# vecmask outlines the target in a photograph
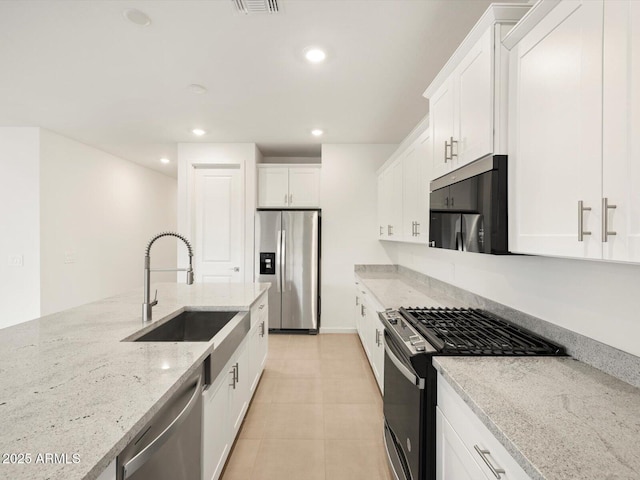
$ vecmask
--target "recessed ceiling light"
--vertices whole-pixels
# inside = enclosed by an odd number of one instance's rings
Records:
[[[161,163],[166,164],[170,163],[170,159],[165,157],[161,158],[160,161]]]
[[[314,47],[310,47],[305,50],[305,58],[311,63],[320,63],[326,59],[326,52],[320,48]]]
[[[191,93],[198,94],[198,95],[206,93],[208,91],[206,87],[202,85],[196,84],[192,84],[187,87]]]
[[[206,134],[206,131],[202,129],[198,128],[194,128],[192,131],[193,134],[197,136],[201,136]]]
[[[123,11],[123,15],[126,19],[135,24],[141,26],[147,26],[151,24],[151,18],[143,12],[139,10],[131,8],[133,9],[127,9]]]
[[[318,137],[324,134],[323,130],[319,129],[313,129],[311,132],[312,135]]]

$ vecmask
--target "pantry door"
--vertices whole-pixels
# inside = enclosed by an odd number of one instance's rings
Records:
[[[196,282],[228,283],[244,281],[244,216],[242,171],[239,165],[220,168],[195,168],[195,217],[193,221],[195,236],[194,268]]]

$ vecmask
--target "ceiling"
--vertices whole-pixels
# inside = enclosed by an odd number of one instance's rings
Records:
[[[4,0],[0,2],[0,126],[40,126],[175,177],[177,142],[255,142],[272,156],[317,154],[319,143],[399,143],[428,111],[428,103],[421,94],[489,4],[489,0],[280,0],[281,13],[244,15],[237,12],[231,0],[59,1]],[[315,66],[304,61],[303,50],[310,45],[320,45],[329,52],[326,62]],[[136,8],[146,13],[153,22],[146,28],[127,21],[122,14],[126,8]],[[204,85],[208,92],[196,95],[187,87],[192,84]],[[322,128],[326,132],[321,139],[309,135],[312,128]],[[208,132],[197,139],[190,131],[196,126]],[[172,159],[167,166],[158,162],[162,155]]]

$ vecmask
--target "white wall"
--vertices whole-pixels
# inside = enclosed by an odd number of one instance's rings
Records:
[[[40,310],[40,282],[39,193],[39,128],[2,127],[0,131],[0,293],[0,329],[8,326],[38,317]],[[7,265],[10,255],[20,255],[23,259],[23,267]]]
[[[376,239],[377,225],[377,180],[376,171],[396,149],[398,145],[380,144],[322,144],[321,193],[322,218],[321,323],[321,332],[355,331],[353,312],[354,264],[388,264],[390,260],[380,242]]]
[[[321,164],[321,157],[270,157],[264,156],[259,163],[272,164]]]
[[[129,290],[142,287],[144,250],[149,239],[158,232],[176,229],[176,180],[172,178],[86,145],[45,130],[41,130],[40,160],[41,207],[41,305],[42,315],[58,311]],[[174,239],[163,238],[154,244],[151,254],[152,267],[176,267],[176,243]],[[175,281],[175,275],[153,273],[152,281]]]
[[[394,262],[452,284],[490,299],[579,333],[640,357],[640,265],[629,265],[590,261],[531,256],[495,256],[433,249],[419,245],[397,244],[386,247]]]

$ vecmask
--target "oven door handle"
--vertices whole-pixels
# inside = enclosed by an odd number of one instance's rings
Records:
[[[406,379],[410,381],[421,390],[424,389],[425,383],[424,379],[421,378],[414,374],[395,354],[390,346],[386,340],[385,342],[385,351],[392,362],[398,369],[403,375]]]

